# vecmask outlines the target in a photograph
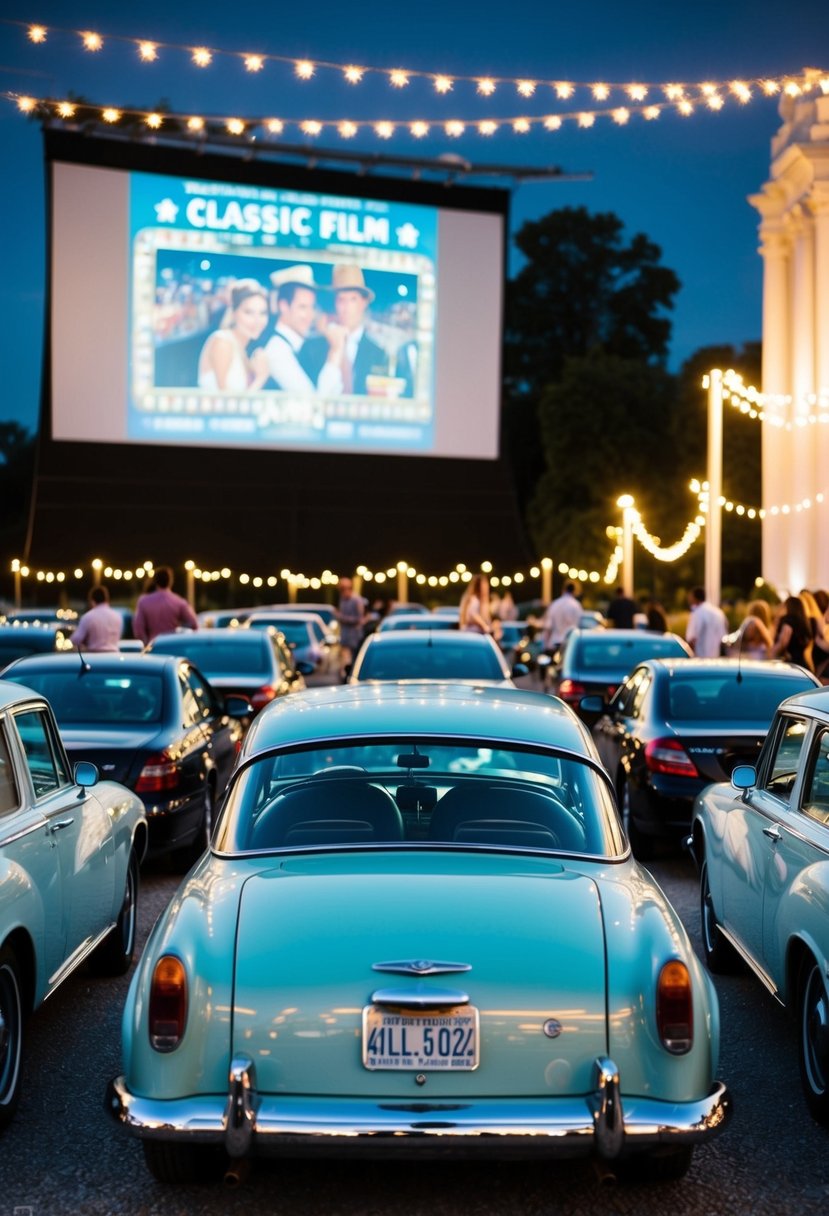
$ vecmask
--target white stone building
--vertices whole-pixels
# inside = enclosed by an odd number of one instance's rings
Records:
[[[783,97],[780,108],[783,125],[773,140],[770,178],[750,201],[760,213],[760,252],[764,261],[763,310],[763,393],[769,398],[763,430],[763,576],[782,593],[829,586],[829,98],[820,86],[829,84],[822,73],[813,73],[812,88],[799,97]]]

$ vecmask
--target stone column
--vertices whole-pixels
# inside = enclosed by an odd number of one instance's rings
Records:
[[[815,558],[816,586],[829,588],[829,544],[825,541],[829,533],[829,180],[821,180],[814,183],[810,197],[811,208],[814,218],[815,312],[814,339],[815,390],[818,397],[817,412],[828,419],[817,424],[817,442],[816,493],[824,494],[824,501],[813,508],[816,524],[815,532],[818,539]]]
[[[760,226],[760,252],[764,262],[763,293],[763,361],[762,388],[766,395],[785,395],[789,393],[790,377],[789,304],[789,265],[790,243],[781,216],[764,218]],[[788,411],[771,403],[766,409],[767,419],[763,424],[762,447],[762,500],[765,508],[788,501],[788,470],[791,447],[790,434],[772,422],[777,417],[784,422]],[[789,521],[785,516],[766,514],[763,525],[762,552],[762,575],[777,587],[786,582],[788,575],[787,553],[789,537]],[[751,199],[763,214],[766,195]]]
[[[792,424],[789,488],[786,502],[791,505],[789,549],[789,589],[794,595],[809,584],[814,574],[813,560],[815,555],[814,534],[815,518],[813,508],[797,510],[797,505],[805,499],[813,500],[816,491],[815,478],[817,436],[809,418],[813,412],[808,401],[814,390],[814,232],[811,212],[801,202],[790,209],[788,221],[792,241],[791,333],[791,382],[792,402],[789,416]]]

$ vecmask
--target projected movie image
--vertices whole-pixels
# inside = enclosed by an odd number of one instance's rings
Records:
[[[130,306],[128,437],[135,440],[257,445],[291,444],[428,453],[435,443],[435,339],[437,319],[438,212],[434,207],[134,173],[129,176]]]

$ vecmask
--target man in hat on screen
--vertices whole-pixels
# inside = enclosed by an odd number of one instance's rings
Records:
[[[273,334],[265,348],[269,363],[271,376],[277,388],[300,394],[311,394],[317,391],[321,394],[335,396],[343,392],[342,369],[345,331],[341,326],[329,325],[326,330],[324,356],[315,375],[310,376],[300,360],[300,354],[315,320],[316,300],[320,286],[314,279],[311,265],[296,265],[273,273],[270,277],[277,294],[276,303],[277,319]]]
[[[353,264],[338,264],[333,267],[331,289],[334,295],[335,322],[345,331],[345,345],[341,360],[343,394],[367,394],[367,376],[374,374],[382,376],[389,374],[389,359],[383,348],[368,336],[366,329],[366,313],[376,294],[366,285],[362,268]],[[324,341],[318,338],[310,340],[300,358],[312,378],[318,373],[327,355]]]

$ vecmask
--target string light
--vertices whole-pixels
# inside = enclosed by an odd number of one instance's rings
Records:
[[[208,67],[212,62],[213,57],[210,51],[204,47],[197,47],[192,50],[191,58],[194,64],[199,67],[204,68]]]
[[[359,84],[362,80],[364,75],[364,71],[362,68],[352,65],[348,65],[344,70],[344,77],[347,82],[351,84]]]
[[[482,78],[477,81],[477,92],[484,96],[491,96],[496,90],[496,82],[490,78]]]
[[[247,71],[253,73],[261,71],[264,66],[264,57],[258,54],[248,54],[243,57],[244,66]]]
[[[84,48],[91,52],[97,52],[101,50],[104,44],[101,35],[91,31],[84,31],[81,35]]]
[[[308,60],[301,60],[296,62],[295,67],[295,72],[298,78],[306,81],[312,78],[315,72],[315,64]]]
[[[36,44],[40,44],[46,41],[47,33],[45,27],[38,25],[31,25],[28,30],[28,37],[30,41]]]
[[[453,80],[445,75],[439,75],[434,78],[434,86],[436,91],[440,94],[445,94],[452,90],[453,86]]]
[[[536,90],[536,82],[529,80],[519,80],[516,87],[519,94],[523,97],[528,98],[533,96]]]
[[[158,49],[155,43],[147,41],[143,41],[139,43],[139,55],[143,62],[152,62],[158,59]]]

